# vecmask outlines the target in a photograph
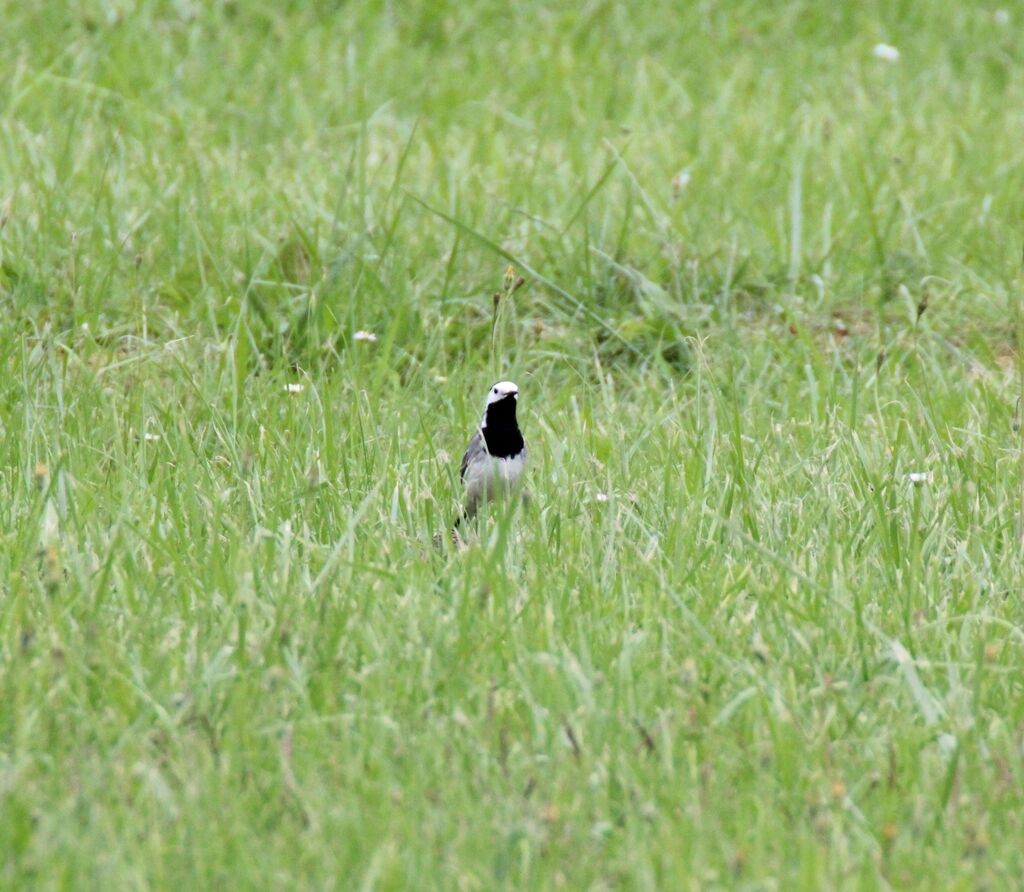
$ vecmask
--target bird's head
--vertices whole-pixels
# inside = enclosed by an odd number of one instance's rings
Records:
[[[488,406],[492,404],[510,398],[515,401],[518,395],[518,389],[517,385],[509,381],[503,381],[495,384],[491,389],[488,395],[487,402]]]
[[[485,427],[489,424],[497,424],[514,422],[515,418],[518,389],[517,385],[509,381],[503,381],[494,384],[488,393],[481,427]]]

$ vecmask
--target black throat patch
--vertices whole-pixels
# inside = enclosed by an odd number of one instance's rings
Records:
[[[524,440],[517,423],[516,414],[516,398],[510,395],[487,406],[482,432],[488,452],[491,456],[498,458],[510,458],[519,454],[524,449]]]

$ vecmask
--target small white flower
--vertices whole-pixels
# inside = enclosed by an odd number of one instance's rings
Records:
[[[672,188],[673,194],[678,195],[689,183],[691,179],[691,173],[688,167],[680,172],[672,179]]]
[[[60,527],[59,516],[52,500],[48,498],[45,503],[40,530],[40,545],[44,548],[55,546],[59,544],[60,540]]]
[[[610,499],[607,493],[601,492],[597,492],[594,497],[595,501],[600,502],[606,502]]]
[[[919,485],[927,482],[931,482],[932,478],[932,474],[929,472],[912,472],[907,475],[908,481],[916,485]]]
[[[146,432],[144,435],[144,440],[150,442],[155,442],[160,440],[161,438],[160,434],[155,433],[151,432]]]
[[[302,393],[305,388],[303,384],[299,383],[289,383],[285,385],[285,391],[288,393]]]
[[[353,335],[353,339],[357,341],[377,341],[377,335],[371,332],[362,330],[358,330]]]
[[[998,24],[1004,26],[1010,24],[1010,15],[1007,9],[1000,8],[994,11],[994,21]]]
[[[900,54],[897,48],[887,44],[879,43],[873,49],[874,56],[879,59],[886,62],[892,63],[899,62]]]

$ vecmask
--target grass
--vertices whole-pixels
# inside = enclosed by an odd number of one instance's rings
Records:
[[[1024,376],[1018,359],[1024,84],[1018,9],[977,3],[591,3],[571,12],[551,3],[3,2],[0,117],[0,834],[4,888],[626,889],[1013,888],[1024,870],[1024,636],[1021,559],[1024,450],[1014,418]],[[495,511],[466,550],[433,546],[459,506],[458,459],[494,378],[516,379],[531,456],[529,509]],[[527,280],[492,316],[508,264]],[[897,63],[872,54],[882,41],[899,48]]]

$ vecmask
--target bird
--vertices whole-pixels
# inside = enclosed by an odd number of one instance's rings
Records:
[[[488,392],[482,419],[471,439],[461,462],[460,477],[465,489],[466,499],[463,511],[453,524],[453,533],[457,536],[458,527],[463,520],[471,520],[476,514],[481,503],[492,500],[512,490],[518,483],[526,467],[528,451],[517,421],[516,413],[519,390],[514,382],[502,381],[493,385]]]

